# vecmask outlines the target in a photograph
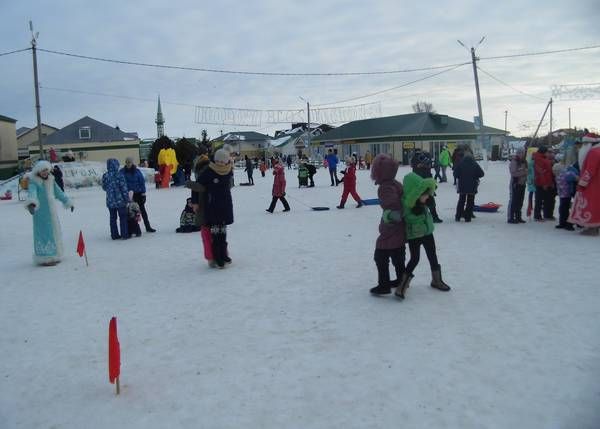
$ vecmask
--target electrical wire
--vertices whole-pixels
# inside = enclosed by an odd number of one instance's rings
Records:
[[[261,72],[255,72],[234,70],[203,68],[181,66],[147,63],[123,60],[119,60],[97,57],[88,56],[60,51],[38,48],[38,51],[59,55],[104,62],[139,66],[157,68],[217,73],[247,75],[268,76],[305,76],[309,77],[322,76],[348,76],[377,75],[394,74],[443,69],[454,66],[459,66],[464,63],[438,66],[432,66],[420,68],[385,71],[357,72],[304,73]]]
[[[31,50],[30,46],[29,48],[26,48],[12,51],[0,53],[0,57],[16,53],[23,52],[29,50]]]
[[[526,93],[512,86],[498,78],[494,76],[488,72],[482,69],[481,67],[477,66],[478,71],[479,70],[486,75],[497,82],[508,87],[517,92],[521,94],[538,100],[546,102],[548,100],[531,94]]]
[[[600,45],[592,45],[590,46],[581,47],[573,48],[569,48],[557,50],[546,51],[516,54],[498,56],[484,57],[480,57],[479,60],[490,60],[511,58],[532,56],[545,55],[559,53],[578,51],[585,50],[596,49],[600,48]]]
[[[472,63],[470,62],[465,62],[440,72],[429,75],[397,86],[368,94],[347,99],[334,102],[317,104],[315,107],[330,105],[335,104],[339,104],[352,101],[377,95],[388,92],[420,82],[437,76],[454,70],[460,67]]]

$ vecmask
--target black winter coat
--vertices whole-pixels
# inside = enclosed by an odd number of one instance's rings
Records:
[[[232,171],[230,170],[228,174],[220,175],[212,168],[213,163],[203,171],[197,179],[197,182],[205,186],[206,190],[204,194],[205,214],[205,222],[210,225],[229,225],[234,222],[233,213],[233,208],[231,192]]]
[[[472,156],[465,156],[459,164],[455,168],[453,174],[457,181],[457,192],[460,194],[476,194],[478,187],[480,178],[484,176],[484,172]]]

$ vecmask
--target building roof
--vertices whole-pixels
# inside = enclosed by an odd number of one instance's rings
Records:
[[[270,136],[259,133],[252,131],[236,131],[234,132],[226,133],[211,140],[214,141],[261,141],[270,140],[271,138]]]
[[[55,145],[79,143],[94,142],[102,142],[123,141],[138,140],[138,135],[134,132],[130,133],[124,132],[119,129],[100,122],[88,116],[82,118],[47,136],[44,141],[44,145]],[[80,127],[90,127],[91,138],[87,139],[80,139],[79,134]]]
[[[20,138],[33,131],[37,131],[37,126],[33,128],[24,127],[20,127],[17,131],[17,138]],[[58,128],[42,123],[42,127],[45,127],[50,128],[56,131],[59,130]]]
[[[270,143],[272,147],[277,148],[281,148],[285,146],[289,143],[294,142],[298,137],[302,136],[305,132],[300,128],[295,128],[295,129],[282,133],[275,139],[271,139]]]
[[[17,120],[3,115],[0,115],[0,121],[14,123],[18,122],[17,121]]]
[[[414,113],[408,114],[354,121],[343,125],[326,133],[314,138],[313,142],[355,140],[374,138],[382,138],[406,136],[446,136],[451,135],[464,136],[471,135],[475,137],[479,134],[473,123],[445,115],[426,113]],[[505,135],[504,131],[499,129],[485,126],[483,131],[488,135]]]
[[[23,134],[31,130],[31,128],[25,127],[21,127],[16,130],[17,137],[18,137]]]

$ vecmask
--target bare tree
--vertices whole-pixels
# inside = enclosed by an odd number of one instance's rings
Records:
[[[436,113],[435,108],[434,110],[433,104],[425,101],[417,101],[416,103],[412,105],[412,108],[415,113],[429,112],[430,113]]]

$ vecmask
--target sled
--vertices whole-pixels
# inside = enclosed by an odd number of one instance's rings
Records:
[[[239,186],[254,186],[254,184],[250,183],[239,183]]]
[[[480,212],[491,212],[489,213],[497,212],[499,208],[501,205],[496,203],[490,202],[487,203],[482,205],[474,205],[473,210],[473,211]]]
[[[6,191],[6,193],[4,195],[0,196],[0,200],[12,200],[12,192],[10,191]]]
[[[364,205],[379,205],[380,203],[379,199],[377,198],[374,198],[370,199],[363,199],[362,201]]]
[[[318,206],[316,207],[311,207],[312,210],[317,211],[322,211],[331,210],[329,209],[331,208],[322,206]]]

